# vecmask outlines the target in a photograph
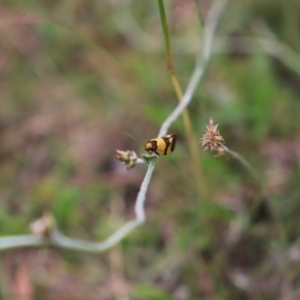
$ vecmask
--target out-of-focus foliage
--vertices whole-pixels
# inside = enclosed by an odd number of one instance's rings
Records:
[[[191,167],[191,160],[181,119],[170,129],[179,136],[176,149],[172,155],[160,158],[147,196],[147,222],[110,251],[96,255],[51,249],[14,250],[3,254],[0,283],[1,299],[21,299],[22,292],[29,299],[179,299],[300,299],[299,245],[300,181],[299,161],[300,157],[299,117],[300,79],[299,31],[300,15],[299,1],[265,0],[231,0],[221,21],[210,67],[189,108],[195,133],[201,138],[211,116],[218,125],[226,145],[251,161],[261,175],[269,197],[264,197],[260,186],[238,162],[229,157],[216,157],[201,150],[201,162],[209,195],[207,199],[199,199]],[[47,211],[53,213],[61,230],[69,236],[96,241],[104,239],[134,214],[133,207],[146,167],[139,165],[130,171],[114,158],[115,149],[132,149],[141,155],[144,142],[155,137],[161,124],[177,103],[166,65],[157,1],[32,1],[3,0],[0,5],[0,236],[27,233],[29,223]],[[174,63],[181,85],[185,86],[192,72],[200,41],[200,28],[193,1],[166,1]],[[262,48],[256,38],[279,42],[271,49],[276,52],[279,43],[293,50],[294,56],[283,53],[275,57],[273,52]],[[200,1],[201,14],[204,19],[211,1]],[[133,135],[140,143],[122,133]]]

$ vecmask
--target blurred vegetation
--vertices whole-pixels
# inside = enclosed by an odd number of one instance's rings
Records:
[[[1,261],[0,299],[148,299],[210,299],[286,299],[300,299],[300,224],[300,144],[299,127],[300,105],[299,51],[300,1],[264,0],[231,0],[219,26],[212,62],[188,109],[196,136],[202,137],[210,116],[217,123],[228,147],[246,157],[262,176],[269,198],[265,199],[259,185],[238,162],[230,157],[216,157],[201,150],[201,162],[191,162],[182,120],[177,121],[170,130],[179,136],[176,150],[172,155],[160,158],[148,192],[146,206],[147,222],[110,251],[95,255],[56,249],[21,249],[3,253]],[[167,69],[157,1],[35,1],[2,0],[0,6],[0,199],[0,236],[27,233],[29,223],[46,211],[53,212],[62,231],[70,236],[95,241],[104,239],[124,222],[134,216],[133,207],[146,167],[141,165],[129,171],[114,158],[114,149],[132,149],[141,155],[143,142],[156,136],[161,124],[177,104],[176,98]],[[200,44],[200,29],[193,1],[166,1],[175,69],[181,83],[184,87],[191,74]],[[258,36],[285,45],[295,52],[293,57],[277,57],[262,48],[257,41]],[[203,170],[208,192],[208,199],[199,199],[190,163],[199,164]],[[206,15],[211,1],[200,0],[202,18]],[[122,133],[133,135],[140,143]],[[284,62],[292,58],[291,66]]]

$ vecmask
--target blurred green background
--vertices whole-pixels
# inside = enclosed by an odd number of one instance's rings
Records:
[[[145,299],[149,300],[222,299],[300,299],[300,222],[300,137],[299,133],[300,99],[300,2],[291,0],[231,0],[222,18],[217,32],[211,64],[189,107],[195,136],[202,137],[211,116],[218,125],[227,146],[247,158],[262,176],[262,182],[256,182],[241,164],[229,156],[217,157],[201,148],[199,161],[192,162],[181,118],[169,130],[178,134],[177,148],[173,154],[159,159],[148,191],[146,205],[147,222],[110,251],[96,255],[57,249],[20,249],[1,253],[0,299],[87,299]],[[61,230],[69,236],[94,241],[104,240],[127,220],[134,218],[133,206],[147,167],[140,165],[130,171],[113,157],[115,149],[134,149],[139,155],[143,153],[143,143],[156,136],[161,124],[178,103],[167,69],[157,1],[99,1],[93,0],[35,1],[1,0],[0,7],[0,235],[27,234],[29,223],[38,218],[46,211],[53,213]],[[201,46],[200,34],[201,30],[193,1],[165,1],[167,11],[175,70],[181,84],[185,87],[193,70],[197,52]],[[190,164],[198,164],[203,173],[207,196],[199,197]],[[212,1],[200,0],[201,15],[205,17]],[[263,197],[262,184],[270,197]],[[122,133],[133,135],[139,142]]]

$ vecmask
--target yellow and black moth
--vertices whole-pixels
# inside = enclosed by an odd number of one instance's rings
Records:
[[[149,140],[144,146],[144,149],[151,154],[156,153],[154,154],[161,155],[166,155],[171,153],[174,151],[176,144],[176,138],[177,138],[176,134],[167,134],[165,136]]]

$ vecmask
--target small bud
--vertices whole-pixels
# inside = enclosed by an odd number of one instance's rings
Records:
[[[116,150],[115,159],[116,159],[122,162],[127,165],[127,170],[131,169],[132,168],[136,165],[137,158],[138,158],[135,152],[130,150],[124,151],[120,150]]]
[[[217,151],[217,156],[220,156],[225,154],[225,152],[223,148],[222,147],[225,143],[224,139],[220,134],[218,129],[218,125],[214,125],[213,120],[211,117],[209,120],[209,124],[205,133],[201,139],[200,140],[205,151],[206,150]]]
[[[42,217],[34,221],[30,224],[30,229],[31,233],[38,236],[42,238],[48,238],[56,227],[56,225],[55,221],[53,217],[50,213],[44,213]]]

